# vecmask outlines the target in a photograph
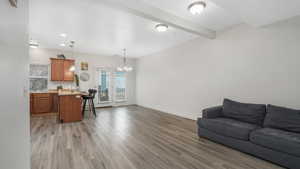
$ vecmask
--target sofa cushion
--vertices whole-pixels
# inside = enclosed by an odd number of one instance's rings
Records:
[[[223,116],[230,118],[236,119],[241,121],[255,124],[262,125],[266,112],[266,105],[261,104],[257,104],[241,103],[227,99],[224,99],[223,104],[223,110],[222,112]]]
[[[254,130],[260,128],[260,126],[235,120],[234,119],[224,118],[216,118],[214,119],[198,119],[198,123],[199,127],[201,127],[221,135],[227,136],[238,139],[245,140],[249,140],[249,133]]]
[[[300,157],[300,134],[281,130],[277,129],[267,128],[262,128],[264,129],[259,129],[254,131],[250,133],[250,141],[255,144],[272,149],[278,151],[292,155]]]
[[[264,124],[265,127],[281,129],[288,131],[300,133],[300,110],[289,109],[287,108],[270,105],[268,105],[267,108],[267,114],[265,119]]]

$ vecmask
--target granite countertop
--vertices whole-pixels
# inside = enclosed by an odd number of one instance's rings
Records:
[[[53,89],[51,89],[47,91],[33,92],[30,93],[45,93],[54,94],[58,94],[59,96],[72,95],[84,95],[88,94],[86,92],[76,91],[66,89],[64,90],[58,90],[60,91]]]
[[[59,91],[58,94],[59,96],[72,95],[84,95],[85,93],[84,92],[76,91]]]

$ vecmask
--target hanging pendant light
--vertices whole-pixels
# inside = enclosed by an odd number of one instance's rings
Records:
[[[131,72],[133,69],[133,67],[132,67],[128,65],[127,66],[126,53],[126,49],[123,49],[123,65],[122,65],[118,67],[117,66],[117,71],[122,72]]]
[[[71,41],[70,44],[71,42],[70,47],[72,50],[72,56],[74,59],[74,49],[75,41]],[[75,70],[75,65],[72,65],[69,70],[69,71],[74,72],[75,72],[76,68]]]

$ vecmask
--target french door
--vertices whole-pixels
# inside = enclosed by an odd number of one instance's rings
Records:
[[[121,72],[115,72],[115,70],[111,68],[97,68],[96,71],[96,78],[95,78],[97,90],[98,90],[96,97],[96,107],[112,106],[118,103],[126,101],[126,77],[125,73]]]

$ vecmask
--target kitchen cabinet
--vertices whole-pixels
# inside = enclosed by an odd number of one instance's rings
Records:
[[[51,58],[51,81],[74,81],[74,72],[70,71],[70,68],[75,65],[75,61],[70,59],[65,59]]]
[[[62,59],[51,59],[51,81],[63,81],[64,77],[63,71],[64,73],[64,60]]]
[[[35,114],[52,113],[58,113],[58,94],[56,93],[31,93],[30,96],[30,110],[31,114]]]
[[[38,114],[47,113],[51,112],[52,98],[51,100],[50,94],[46,93],[32,93],[30,96],[30,110],[31,114]]]
[[[58,100],[58,94],[56,93],[52,93],[51,96],[52,103],[51,108],[52,106],[51,111],[52,112],[58,112],[58,103],[59,105]]]
[[[64,60],[64,81],[74,81],[74,72],[69,70],[71,69],[70,68],[75,65],[73,64],[75,63],[74,60]]]
[[[81,108],[82,103],[82,99],[80,94],[76,95],[59,95],[59,118],[61,122],[74,122],[81,121],[83,117],[82,116],[82,106]]]

